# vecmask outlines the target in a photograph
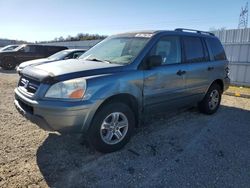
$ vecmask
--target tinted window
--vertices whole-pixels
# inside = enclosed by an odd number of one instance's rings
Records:
[[[206,40],[209,48],[210,48],[211,51],[214,58],[214,60],[226,60],[226,57],[223,47],[218,39],[212,38],[207,38]]]
[[[35,46],[28,45],[24,47],[24,52],[31,53],[35,53],[36,51],[36,50]]]
[[[58,47],[51,46],[47,46],[46,49],[48,50],[46,50],[48,55],[51,55],[59,51],[61,51],[62,48]]]
[[[44,47],[42,46],[35,46],[36,52],[39,54],[44,54]]]
[[[204,54],[202,42],[200,38],[196,37],[184,37],[183,40],[185,51],[186,62],[198,62],[205,61],[206,59]]]
[[[162,64],[170,64],[181,63],[181,54],[180,41],[179,37],[173,36],[169,36],[161,38],[153,48],[150,53],[150,56],[154,55],[158,55],[162,57]]]

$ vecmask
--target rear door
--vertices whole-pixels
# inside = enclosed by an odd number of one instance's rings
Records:
[[[148,56],[161,56],[162,60],[161,65],[154,67],[144,71],[144,102],[145,112],[159,111],[163,111],[173,106],[178,106],[179,102],[186,96],[185,89],[185,79],[186,65],[182,63],[182,56],[180,38],[177,36],[166,36],[159,39],[159,40],[151,50]]]
[[[37,58],[36,59],[47,57],[45,56],[46,52],[46,46],[35,46],[35,54],[33,55]]]
[[[223,79],[228,76],[226,72],[227,72],[228,68],[228,60],[227,60],[225,52],[221,43],[217,38],[213,37],[210,37],[205,39],[206,44],[208,48],[210,56],[210,62],[206,64],[208,64],[207,70],[208,68],[209,72],[209,78],[211,82],[217,79]]]
[[[184,48],[184,56],[185,56],[184,60],[186,65],[187,65],[186,84],[186,89],[188,93],[190,101],[191,103],[191,100],[199,100],[202,96],[211,82],[209,78],[210,68],[209,70],[210,65],[209,56],[207,49],[203,40],[201,37],[188,36],[184,36],[182,39]]]

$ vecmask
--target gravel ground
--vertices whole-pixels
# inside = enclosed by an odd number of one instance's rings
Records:
[[[79,143],[79,135],[62,135],[52,132],[48,133],[40,129],[19,115],[13,106],[13,90],[18,79],[17,75],[12,72],[3,73],[0,69],[0,181],[0,187],[109,187],[192,187],[250,187],[250,99],[240,98],[224,95],[221,107],[217,113],[211,116],[200,114],[195,108],[169,114],[162,114],[148,118],[144,127],[139,128],[130,142],[123,150],[109,154],[101,154],[91,150]]]

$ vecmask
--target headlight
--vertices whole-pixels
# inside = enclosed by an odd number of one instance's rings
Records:
[[[46,98],[52,98],[71,99],[82,99],[84,95],[86,88],[86,80],[82,78],[77,78],[79,79],[75,79],[59,82],[51,86],[45,95]]]

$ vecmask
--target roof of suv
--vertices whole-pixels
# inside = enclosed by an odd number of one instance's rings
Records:
[[[137,36],[144,35],[150,35],[152,36],[156,34],[166,33],[167,34],[173,34],[189,36],[196,36],[211,37],[215,37],[215,35],[214,34],[210,32],[204,31],[195,30],[191,29],[178,28],[174,30],[149,30],[137,31],[122,33],[116,35],[125,36],[125,35],[127,36],[134,35],[132,36],[139,35]]]
[[[87,51],[87,49],[65,49],[67,50],[62,50],[65,51],[69,52],[82,51]]]

